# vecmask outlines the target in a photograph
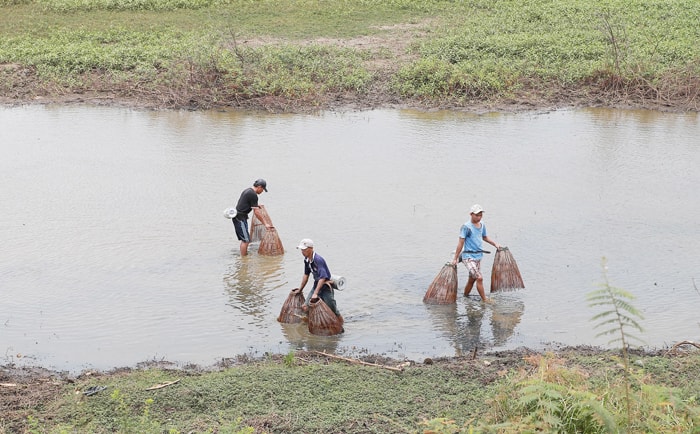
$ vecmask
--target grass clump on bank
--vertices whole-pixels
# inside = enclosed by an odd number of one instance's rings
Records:
[[[197,107],[265,105],[291,110],[306,106],[324,107],[339,99],[369,106],[394,103],[460,107],[488,103],[511,102],[527,104],[623,104],[696,110],[700,88],[700,50],[698,46],[700,13],[692,0],[490,1],[451,2],[438,0],[329,1],[157,0],[0,0],[0,98],[7,102],[75,94],[117,99],[126,98],[161,107]]]

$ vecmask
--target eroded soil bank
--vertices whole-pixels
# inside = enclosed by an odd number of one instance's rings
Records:
[[[13,95],[0,95],[0,104],[7,107],[36,104],[61,104],[65,105],[80,104],[123,107],[152,110],[194,110],[211,109],[234,110],[256,110],[275,113],[309,113],[321,111],[356,111],[378,109],[452,110],[476,113],[503,112],[546,111],[561,109],[596,107],[655,110],[666,112],[698,112],[700,99],[686,96],[649,98],[622,90],[611,90],[597,84],[584,88],[549,88],[545,90],[540,88],[524,89],[510,96],[483,100],[472,99],[467,101],[455,98],[425,100],[401,98],[389,92],[383,84],[377,83],[372,92],[361,94],[352,93],[313,95],[305,98],[293,99],[277,96],[269,96],[213,102],[206,92],[196,97],[189,95],[174,97],[164,88],[161,93],[151,93],[144,95],[133,95],[121,88],[67,89],[52,89],[37,81],[34,85],[29,79],[24,88],[15,88]]]

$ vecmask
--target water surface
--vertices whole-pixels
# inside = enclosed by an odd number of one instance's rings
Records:
[[[644,314],[642,339],[647,347],[661,347],[700,336],[698,277],[700,273],[700,202],[696,193],[700,180],[700,118],[695,114],[667,114],[642,111],[588,110],[542,113],[474,115],[461,113],[388,110],[310,115],[280,115],[240,112],[158,112],[75,106],[33,106],[0,109],[0,203],[4,204],[0,227],[0,345],[5,363],[28,363],[69,370],[126,366],[150,359],[207,365],[233,355],[318,349],[353,355],[369,352],[410,359],[456,355],[480,349],[541,348],[556,344],[606,345],[589,320],[597,311],[587,306],[586,295],[604,282],[602,258],[606,257],[608,282],[636,295],[633,305]],[[494,295],[495,305],[483,306],[477,299],[460,297],[454,306],[425,306],[421,300],[429,284],[453,254],[460,228],[473,202],[483,205],[488,233],[514,253],[527,289]],[[337,294],[338,305],[346,320],[346,334],[330,338],[313,337],[301,326],[283,326],[275,320],[288,291],[300,284],[304,265],[295,243],[311,237],[335,274],[346,276],[349,288]],[[258,177],[267,178],[269,192],[261,195],[287,251],[282,257],[240,256],[232,225],[221,213]],[[486,256],[482,270],[489,277],[493,257]],[[459,268],[460,288],[466,281],[466,269]]]

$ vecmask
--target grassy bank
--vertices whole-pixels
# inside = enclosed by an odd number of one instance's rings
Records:
[[[323,1],[167,0],[0,0],[0,102],[9,103],[43,100],[82,100],[173,108],[250,107],[292,111],[348,105],[360,108],[393,105],[460,108],[494,108],[576,105],[630,106],[680,110],[698,110],[700,86],[699,10],[694,0],[623,0],[454,1],[424,0]]]
[[[614,432],[643,433],[700,432],[700,353],[681,348],[669,353],[631,354],[631,368],[625,371],[619,353],[578,347],[553,353],[512,352],[457,359],[448,359],[410,363],[368,357],[363,364],[329,358],[312,352],[274,356],[261,360],[235,360],[214,370],[174,369],[158,366],[104,373],[86,373],[72,380],[55,375],[13,376],[14,386],[0,373],[1,433],[264,433],[387,433],[550,432],[591,433]],[[105,389],[91,395],[85,393],[97,387]]]

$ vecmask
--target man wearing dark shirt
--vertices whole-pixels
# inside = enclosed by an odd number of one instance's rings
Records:
[[[237,214],[232,220],[238,240],[240,240],[240,248],[241,256],[246,256],[248,251],[248,246],[250,243],[250,233],[248,223],[248,215],[252,210],[261,222],[263,222],[268,229],[272,227],[260,214],[260,206],[258,203],[258,197],[263,191],[268,192],[265,179],[258,179],[253,183],[253,187],[249,187],[242,191],[236,206]]]
[[[304,257],[304,273],[299,289],[302,292],[312,274],[314,280],[313,287],[307,295],[302,309],[307,312],[310,301],[320,297],[324,302],[337,316],[340,316],[334,296],[333,289],[331,285],[331,273],[325,259],[319,255],[314,250],[314,242],[310,239],[302,239],[298,247]]]

